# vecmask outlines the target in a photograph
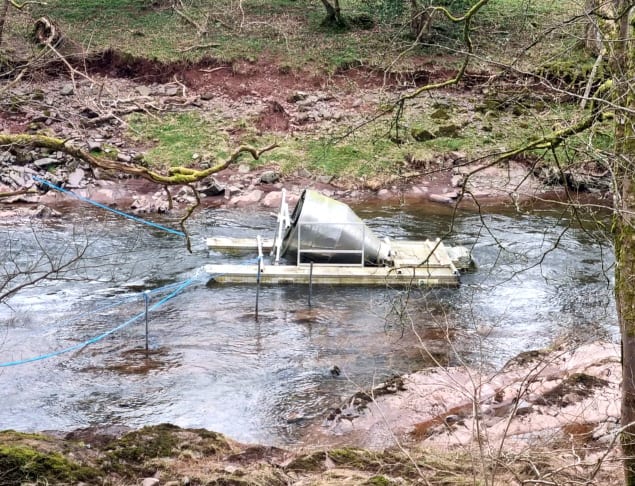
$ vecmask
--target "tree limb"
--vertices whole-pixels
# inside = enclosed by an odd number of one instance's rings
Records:
[[[207,36],[208,33],[207,28],[200,25],[196,22],[183,11],[178,8],[173,4],[173,11],[180,16],[196,28],[199,35],[202,36]]]
[[[408,94],[403,95],[396,100],[394,104],[396,111],[393,122],[393,126],[395,130],[395,134],[394,141],[399,142],[399,122],[402,116],[405,106],[406,101],[417,97],[425,92],[436,90],[445,87],[457,84],[463,78],[470,61],[473,51],[473,44],[470,36],[471,24],[471,20],[478,11],[487,4],[489,0],[478,0],[463,16],[457,17],[453,16],[445,7],[430,7],[431,15],[436,11],[440,11],[451,21],[455,23],[464,22],[463,35],[463,40],[466,46],[466,51],[465,56],[455,76],[447,80],[435,83],[430,83],[420,87]]]
[[[205,170],[199,170],[182,167],[174,167],[169,169],[167,175],[142,166],[126,164],[105,158],[96,156],[80,148],[68,144],[65,140],[38,134],[10,134],[0,133],[0,146],[7,145],[14,145],[22,147],[33,147],[46,148],[56,151],[60,151],[86,162],[92,167],[108,170],[112,170],[142,178],[158,184],[169,185],[190,184],[201,180],[214,173],[221,171],[237,160],[242,153],[247,152],[256,160],[263,154],[279,146],[276,142],[266,147],[258,149],[248,145],[240,146],[226,159]]]
[[[45,2],[37,1],[26,1],[21,4],[14,0],[8,0],[11,5],[16,8],[20,10],[24,8],[25,6],[33,4],[40,5],[49,5]]]

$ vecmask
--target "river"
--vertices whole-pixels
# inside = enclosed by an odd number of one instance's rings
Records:
[[[149,355],[145,353],[144,318],[84,348],[81,343],[110,330],[143,312],[145,302],[141,293],[195,276],[208,261],[247,261],[254,256],[209,254],[203,240],[208,236],[271,236],[276,219],[266,211],[202,210],[189,225],[194,253],[186,252],[182,239],[99,210],[77,205],[60,218],[1,224],[3,261],[28,265],[46,258],[63,258],[83,250],[84,262],[61,279],[26,288],[0,306],[0,363],[6,363],[42,356],[33,362],[0,367],[3,393],[0,428],[25,431],[68,430],[94,425],[119,424],[133,427],[168,422],[187,427],[203,427],[224,433],[236,440],[276,445],[302,444],[305,426],[323,419],[325,411],[361,388],[367,388],[392,375],[410,372],[434,365],[466,363],[496,368],[521,351],[543,347],[559,340],[618,339],[612,288],[612,250],[603,230],[590,220],[581,222],[552,210],[518,214],[461,212],[452,219],[450,209],[433,205],[360,206],[356,211],[378,235],[412,239],[432,238],[450,233],[448,243],[470,246],[477,268],[463,276],[459,289],[412,290],[315,287],[309,309],[306,287],[281,286],[261,288],[259,319],[254,318],[255,287],[196,283],[148,314]],[[168,291],[148,296],[152,308]],[[58,356],[49,355],[72,346],[77,348]],[[165,216],[161,222],[176,227],[176,222]],[[335,365],[342,373],[333,377]]]

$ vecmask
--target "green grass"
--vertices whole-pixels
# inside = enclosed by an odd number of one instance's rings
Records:
[[[74,0],[51,0],[45,5],[31,6],[34,15],[47,15],[59,24],[63,31],[90,51],[97,52],[110,48],[132,55],[163,61],[189,60],[195,61],[204,57],[213,57],[226,62],[268,54],[294,69],[313,70],[329,74],[352,65],[362,65],[380,69],[390,66],[401,53],[400,61],[392,69],[414,69],[420,56],[437,53],[452,54],[438,46],[445,45],[453,49],[460,45],[461,26],[451,25],[439,15],[435,20],[433,34],[428,45],[413,46],[408,34],[409,9],[394,1],[351,0],[343,4],[343,14],[351,20],[362,14],[373,17],[375,27],[368,29],[360,28],[352,20],[348,29],[335,31],[324,28],[322,24],[325,12],[320,2],[281,0],[245,0],[239,3],[231,0],[195,1],[187,2],[187,15],[196,23],[207,28],[208,36],[200,37],[194,26],[172,10],[169,2],[149,2],[145,0]],[[487,5],[475,19],[473,39],[476,45],[504,53],[512,46],[524,44],[540,33],[545,17],[557,21],[562,14],[571,12],[574,1],[553,2],[546,0],[523,2],[512,0],[498,0]],[[195,45],[219,44],[215,47],[188,49]],[[557,37],[559,30],[550,37]]]
[[[193,26],[172,10],[169,2],[138,0],[50,0],[47,6],[30,6],[34,15],[46,14],[59,24],[66,34],[94,52],[112,48],[131,55],[166,61],[195,61],[207,56],[229,63],[241,59],[255,61],[264,57],[292,72],[309,72],[330,76],[353,66],[362,66],[379,70],[388,67],[396,71],[454,69],[461,60],[452,49],[461,46],[460,28],[437,17],[429,44],[413,46],[407,27],[409,9],[398,0],[351,0],[343,3],[343,14],[351,19],[362,14],[373,15],[376,24],[370,29],[357,28],[352,21],[349,29],[329,30],[323,26],[324,10],[320,3],[294,0],[244,0],[240,3],[230,0],[189,0],[186,14],[197,23],[207,26],[208,36],[200,37]],[[410,105],[403,118],[402,145],[389,142],[390,118],[356,130],[354,136],[338,139],[351,125],[337,127],[328,135],[304,132],[280,141],[281,147],[264,155],[260,161],[249,161],[253,165],[270,164],[289,174],[301,167],[314,172],[345,177],[364,177],[395,173],[403,165],[406,154],[421,154],[427,158],[450,151],[463,151],[471,158],[522,145],[575,116],[576,106],[563,104],[553,106],[525,100],[521,94],[490,93],[477,109],[449,101],[450,120],[432,119],[429,114],[437,107],[425,103]],[[497,0],[489,3],[474,20],[472,37],[479,57],[474,59],[471,69],[492,68],[483,61],[488,57],[503,61],[515,59],[521,47],[544,35],[539,47],[523,53],[517,66],[521,68],[532,67],[550,75],[566,77],[579,71],[585,80],[590,60],[575,49],[582,25],[574,23],[548,30],[576,9],[579,2]],[[180,113],[160,116],[136,115],[129,117],[130,137],[147,149],[146,160],[158,166],[191,165],[194,152],[222,159],[240,142],[263,146],[274,140],[270,134],[259,135],[252,120],[234,121],[220,118],[213,114]],[[417,143],[409,134],[416,126],[436,133],[441,125],[460,125],[457,135]],[[601,147],[610,147],[611,135],[599,134],[594,138]],[[583,150],[585,142],[581,138],[560,150]],[[214,47],[186,50],[194,45],[218,44]]]
[[[398,146],[386,140],[380,139],[376,141],[366,136],[361,135],[351,140],[347,140],[334,144],[332,140],[326,139],[315,140],[307,142],[307,169],[327,175],[362,177],[377,174],[394,172],[397,162],[404,158]]]
[[[130,138],[139,143],[150,146],[146,153],[146,161],[153,166],[159,167],[180,166],[187,166],[193,163],[193,155],[197,153],[202,156],[206,155],[216,158],[225,158],[229,151],[229,136],[216,125],[194,112],[175,113],[159,117],[142,114],[134,114],[128,118]]]
[[[257,161],[246,156],[240,161],[257,167],[265,165],[278,168],[283,174],[290,174],[301,168],[316,174],[330,175],[342,178],[363,179],[378,177],[391,178],[402,171],[409,172],[404,166],[407,156],[420,160],[434,160],[441,154],[453,151],[462,151],[471,160],[517,147],[551,133],[579,115],[575,105],[560,104],[545,106],[540,101],[535,102],[542,114],[527,115],[532,103],[526,100],[524,105],[493,103],[499,109],[482,112],[482,105],[470,106],[447,103],[450,120],[437,120],[430,117],[437,109],[438,104],[408,111],[401,121],[403,138],[401,144],[392,143],[387,135],[393,119],[385,118],[355,131],[353,135],[342,137],[347,127],[343,126],[327,136],[306,132],[276,139],[274,135],[256,131],[251,120],[230,120],[211,113],[188,112],[164,115],[160,117],[136,113],[128,118],[129,136],[137,145],[148,147],[145,159],[152,166],[163,168],[178,165],[196,165],[199,161],[192,158],[196,152],[206,159],[221,160],[227,157],[231,149],[241,144],[263,147],[275,141],[279,143],[279,148],[265,154]],[[446,137],[442,136],[426,141],[416,141],[409,135],[411,127],[424,127],[433,133],[449,123],[461,127],[455,136]],[[585,135],[571,139],[555,152],[560,161],[572,159],[587,148],[588,139]],[[609,126],[598,128],[594,133],[595,148],[609,149],[614,141]],[[549,160],[555,160],[553,153],[535,154]],[[232,133],[241,133],[236,138]]]

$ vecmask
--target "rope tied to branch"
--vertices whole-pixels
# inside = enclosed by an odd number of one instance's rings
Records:
[[[182,231],[176,230],[144,219],[139,217],[110,207],[106,205],[80,195],[56,185],[37,176],[32,176],[35,181],[59,192],[69,195],[79,200],[114,213],[139,223],[144,224],[181,237],[186,237],[186,233]]]

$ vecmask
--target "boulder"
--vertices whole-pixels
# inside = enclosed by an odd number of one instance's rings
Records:
[[[450,116],[448,112],[448,109],[444,108],[439,108],[434,111],[434,112],[430,114],[430,118],[438,120],[446,120],[450,119]]]
[[[331,181],[332,183],[334,177],[331,175],[320,175],[316,177],[316,181],[322,184],[331,184]]]
[[[245,207],[254,205],[259,203],[259,201],[264,197],[264,192],[260,190],[254,190],[245,194],[235,198],[231,202],[231,204],[236,207]]]
[[[454,175],[451,179],[451,183],[452,187],[460,187],[463,185],[464,181],[464,176],[459,174],[460,175]]]
[[[440,126],[437,131],[436,134],[437,137],[441,137],[454,138],[458,137],[460,129],[460,126],[451,123],[451,124]]]
[[[306,107],[313,106],[319,101],[318,97],[313,95],[310,95],[305,98],[296,101],[296,105],[298,106],[302,106]]]
[[[413,128],[411,131],[411,135],[415,140],[420,142],[432,140],[438,137],[430,131],[426,129],[422,128]]]
[[[212,178],[208,180],[203,181],[197,186],[197,191],[207,197],[211,197],[221,195],[225,193],[226,188],[216,180]]]
[[[73,84],[69,83],[66,83],[61,87],[59,91],[60,95],[67,96],[72,95],[74,92],[74,88]]]
[[[234,196],[240,193],[241,191],[240,187],[234,186],[227,186],[225,189],[225,195],[224,193],[225,198],[229,199]]]
[[[45,168],[50,165],[59,164],[60,162],[59,160],[54,158],[48,157],[45,157],[38,159],[33,162],[37,167],[41,168]]]
[[[279,207],[282,197],[282,191],[272,191],[265,195],[262,200],[261,204],[266,207],[275,208]]]
[[[459,151],[452,151],[446,154],[447,159],[451,161],[453,164],[457,164],[463,162],[467,160],[467,156],[465,152]]]
[[[32,186],[34,182],[32,176],[36,174],[36,172],[26,167],[18,166],[12,166],[7,173],[2,175],[2,180],[10,185],[14,187],[21,188],[27,188]]]
[[[93,140],[89,140],[87,144],[88,145],[88,149],[90,152],[97,151],[101,151],[102,145],[103,144],[99,141]]]
[[[263,172],[260,176],[259,180],[261,183],[268,184],[272,184],[278,181],[280,177],[279,173],[275,171],[271,170]]]
[[[445,194],[440,194],[432,193],[428,195],[429,199],[434,202],[444,203],[447,204],[452,203],[453,199],[447,195]]]
[[[288,101],[292,103],[296,103],[300,101],[305,100],[308,96],[307,92],[298,91],[289,97]]]
[[[78,188],[85,185],[84,177],[85,179],[85,173],[83,169],[78,168],[68,175],[68,186],[71,188]]]
[[[150,96],[152,93],[151,88],[147,86],[143,85],[138,85],[140,86],[135,87],[135,91],[141,96],[146,97]]]
[[[172,87],[167,87],[165,90],[165,95],[168,96],[177,96],[179,93],[179,89],[180,88],[171,86]]]

